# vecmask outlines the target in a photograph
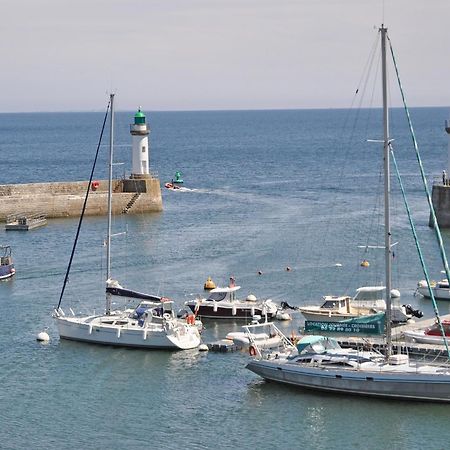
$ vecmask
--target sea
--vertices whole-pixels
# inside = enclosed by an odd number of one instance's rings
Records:
[[[296,306],[321,303],[323,295],[353,295],[359,286],[384,284],[383,249],[383,216],[382,143],[381,109],[209,111],[199,112],[146,112],[150,130],[150,166],[162,182],[163,212],[113,217],[112,274],[123,286],[172,298],[180,309],[185,301],[202,294],[207,276],[223,287],[233,275],[244,297],[251,294]],[[0,232],[0,244],[11,245],[17,272],[15,278],[0,283],[0,449],[275,449],[381,449],[448,448],[449,407],[445,405],[364,398],[308,391],[264,381],[245,368],[250,356],[245,352],[151,351],[99,346],[60,340],[51,313],[58,302],[79,219],[51,219],[45,227],[26,232]],[[1,184],[88,180],[105,112],[0,114]],[[103,311],[104,301],[106,217],[85,218],[61,308],[78,312]],[[431,278],[444,278],[434,231],[428,227],[429,210],[404,109],[392,109],[390,137]],[[415,294],[417,281],[424,277],[394,170],[391,175],[393,260],[393,286],[401,291],[400,304],[410,304],[432,317],[431,302]],[[414,108],[410,111],[429,189],[447,167],[448,137],[443,127],[449,108]],[[131,166],[131,137],[128,130],[135,112],[116,112],[115,177],[129,176]],[[238,322],[204,322],[203,342],[210,343],[242,328]],[[104,135],[94,179],[104,180],[107,176],[108,135]],[[189,191],[173,192],[163,187],[179,170]],[[277,324],[287,334],[300,332],[302,317],[294,311],[293,320]],[[46,328],[51,339],[47,346],[36,341],[36,335]],[[450,303],[440,302],[440,314],[450,314]],[[444,246],[450,250],[450,231],[443,231]],[[369,268],[359,265],[364,258],[370,262]]]

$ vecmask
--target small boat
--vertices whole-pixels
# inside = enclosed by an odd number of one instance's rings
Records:
[[[307,306],[298,308],[307,321],[338,322],[362,316],[375,315],[386,310],[386,302],[383,297],[385,290],[385,286],[365,286],[357,289],[356,294],[353,298],[349,296],[334,296],[328,295],[323,297],[323,304],[319,306]],[[414,309],[409,305],[394,305],[392,308],[392,323],[405,323],[414,317],[422,317],[422,312]]]
[[[450,300],[450,291],[448,279],[444,279],[438,282],[434,281],[430,281],[430,287],[434,295],[435,299],[444,300]],[[417,288],[417,292],[426,298],[431,298],[427,281],[425,280],[419,280]]]
[[[439,325],[440,324],[436,323],[426,329],[407,330],[403,332],[403,335],[407,341],[421,343],[430,344],[434,344],[443,345],[444,343],[441,330]],[[445,333],[446,337],[450,338],[450,321],[443,320],[441,323]]]
[[[277,333],[276,328],[272,322],[268,322],[264,324],[265,331],[259,333],[249,332],[249,328],[244,327],[245,331],[239,332],[231,332],[226,335],[226,339],[232,340],[237,345],[243,348],[247,348],[252,355],[256,355],[256,348],[250,348],[253,342],[256,342],[259,349],[272,349],[281,347],[283,344],[283,338]],[[252,322],[252,325],[257,325],[260,318],[262,317],[255,316],[255,318]]]
[[[12,259],[11,246],[0,246],[0,252],[3,254],[0,257],[0,280],[11,278],[16,272],[14,266]]]
[[[269,319],[276,318],[277,312],[282,308],[270,299],[263,300],[259,300],[252,294],[241,300],[236,297],[236,293],[242,288],[235,285],[234,278],[231,278],[229,287],[217,287],[211,290],[207,298],[198,298],[185,302],[185,306],[189,308],[194,314],[202,319],[222,319],[245,320],[249,321],[256,315]]]
[[[208,277],[205,283],[204,284],[204,290],[211,290],[216,288],[216,284],[214,282],[211,278],[212,277]]]

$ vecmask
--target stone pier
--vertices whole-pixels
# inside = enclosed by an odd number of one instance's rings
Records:
[[[7,216],[11,214],[34,212],[44,213],[47,218],[78,217],[81,213],[88,184],[87,180],[74,182],[59,182],[0,185],[0,221],[5,221]],[[112,206],[114,214],[131,214],[162,211],[162,199],[159,178],[150,176],[140,178],[120,179],[113,180],[113,187]],[[106,215],[108,207],[108,180],[96,180],[89,188],[89,195],[85,215]]]

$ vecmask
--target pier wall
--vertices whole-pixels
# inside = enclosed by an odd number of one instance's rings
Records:
[[[438,224],[440,228],[450,228],[450,186],[441,184],[434,184],[432,188],[432,201],[436,216]],[[429,222],[429,226],[433,228],[432,218],[430,213]]]
[[[0,221],[5,221],[8,215],[29,212],[37,212],[45,214],[47,218],[75,217],[80,216],[88,184],[87,180],[75,182],[61,182],[0,185]],[[158,178],[149,177],[144,179],[123,179],[113,180],[113,187],[112,206],[114,214],[131,214],[162,211],[162,201],[160,185]],[[95,190],[90,189],[85,215],[107,215],[108,180],[98,180],[99,184]]]

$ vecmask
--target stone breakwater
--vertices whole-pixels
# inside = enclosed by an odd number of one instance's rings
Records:
[[[5,221],[8,215],[15,214],[37,212],[45,214],[49,218],[76,217],[80,215],[88,185],[88,181],[78,181],[74,182],[59,182],[0,185],[0,221]],[[113,180],[112,210],[114,214],[131,214],[162,211],[162,199],[159,179],[152,177],[138,179],[121,179]],[[97,180],[90,188],[89,196],[85,215],[107,215],[108,180]]]

